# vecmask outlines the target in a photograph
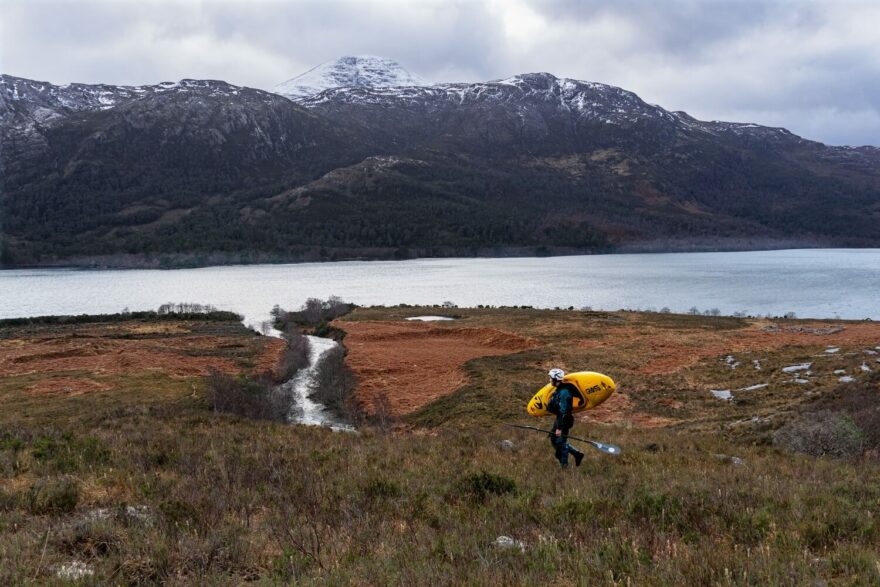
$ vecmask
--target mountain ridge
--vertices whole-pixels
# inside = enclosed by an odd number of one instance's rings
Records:
[[[112,256],[180,259],[211,258],[287,260],[502,254],[534,254],[636,250],[748,248],[748,243],[802,243],[806,246],[880,246],[880,148],[829,147],[781,129],[745,123],[707,122],[648,103],[623,88],[536,73],[477,83],[331,88],[297,100],[216,80],[184,80],[147,86],[68,85],[64,86],[0,75],[0,108],[4,225],[2,261],[7,267]]]

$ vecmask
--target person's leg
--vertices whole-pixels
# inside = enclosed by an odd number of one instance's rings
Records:
[[[554,453],[557,459],[559,458],[559,453],[557,445],[557,440],[555,434],[556,429],[554,425],[549,436],[549,441],[554,450]]]
[[[566,445],[568,446],[568,452],[574,457],[576,466],[580,466],[582,460],[584,456],[584,453],[578,450],[570,445]]]
[[[574,424],[574,418],[570,413],[563,424],[562,437],[565,438],[566,446],[565,453],[566,451],[566,460],[568,452],[575,457],[575,465],[579,467],[584,456],[582,452],[571,446],[567,442],[568,433]]]
[[[564,427],[561,429],[561,433],[559,436],[555,436],[555,429],[554,432],[554,436],[551,437],[554,442],[554,445],[556,449],[556,457],[559,461],[562,467],[567,467],[568,463],[568,455],[571,447],[567,442],[567,437],[568,429]]]

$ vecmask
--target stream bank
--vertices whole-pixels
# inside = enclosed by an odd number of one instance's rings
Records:
[[[326,426],[335,431],[345,431],[352,432],[356,430],[353,426],[346,422],[322,403],[313,400],[310,396],[316,392],[319,384],[318,373],[323,363],[333,350],[339,347],[339,343],[334,340],[310,335],[305,335],[309,343],[309,361],[307,366],[299,369],[293,377],[278,386],[292,401],[288,417],[289,423],[317,426]]]

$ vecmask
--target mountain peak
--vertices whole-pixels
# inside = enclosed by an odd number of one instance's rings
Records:
[[[360,55],[356,56],[345,56],[321,64],[303,73],[274,87],[272,91],[292,99],[299,99],[315,95],[327,89],[341,87],[364,87],[373,88],[411,86],[428,86],[428,82],[404,69],[399,63],[391,59],[370,55]]]

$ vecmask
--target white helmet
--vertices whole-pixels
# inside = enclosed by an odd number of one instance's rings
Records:
[[[561,369],[557,368],[554,368],[549,371],[549,375],[551,379],[556,380],[561,380],[565,376],[565,372]]]

